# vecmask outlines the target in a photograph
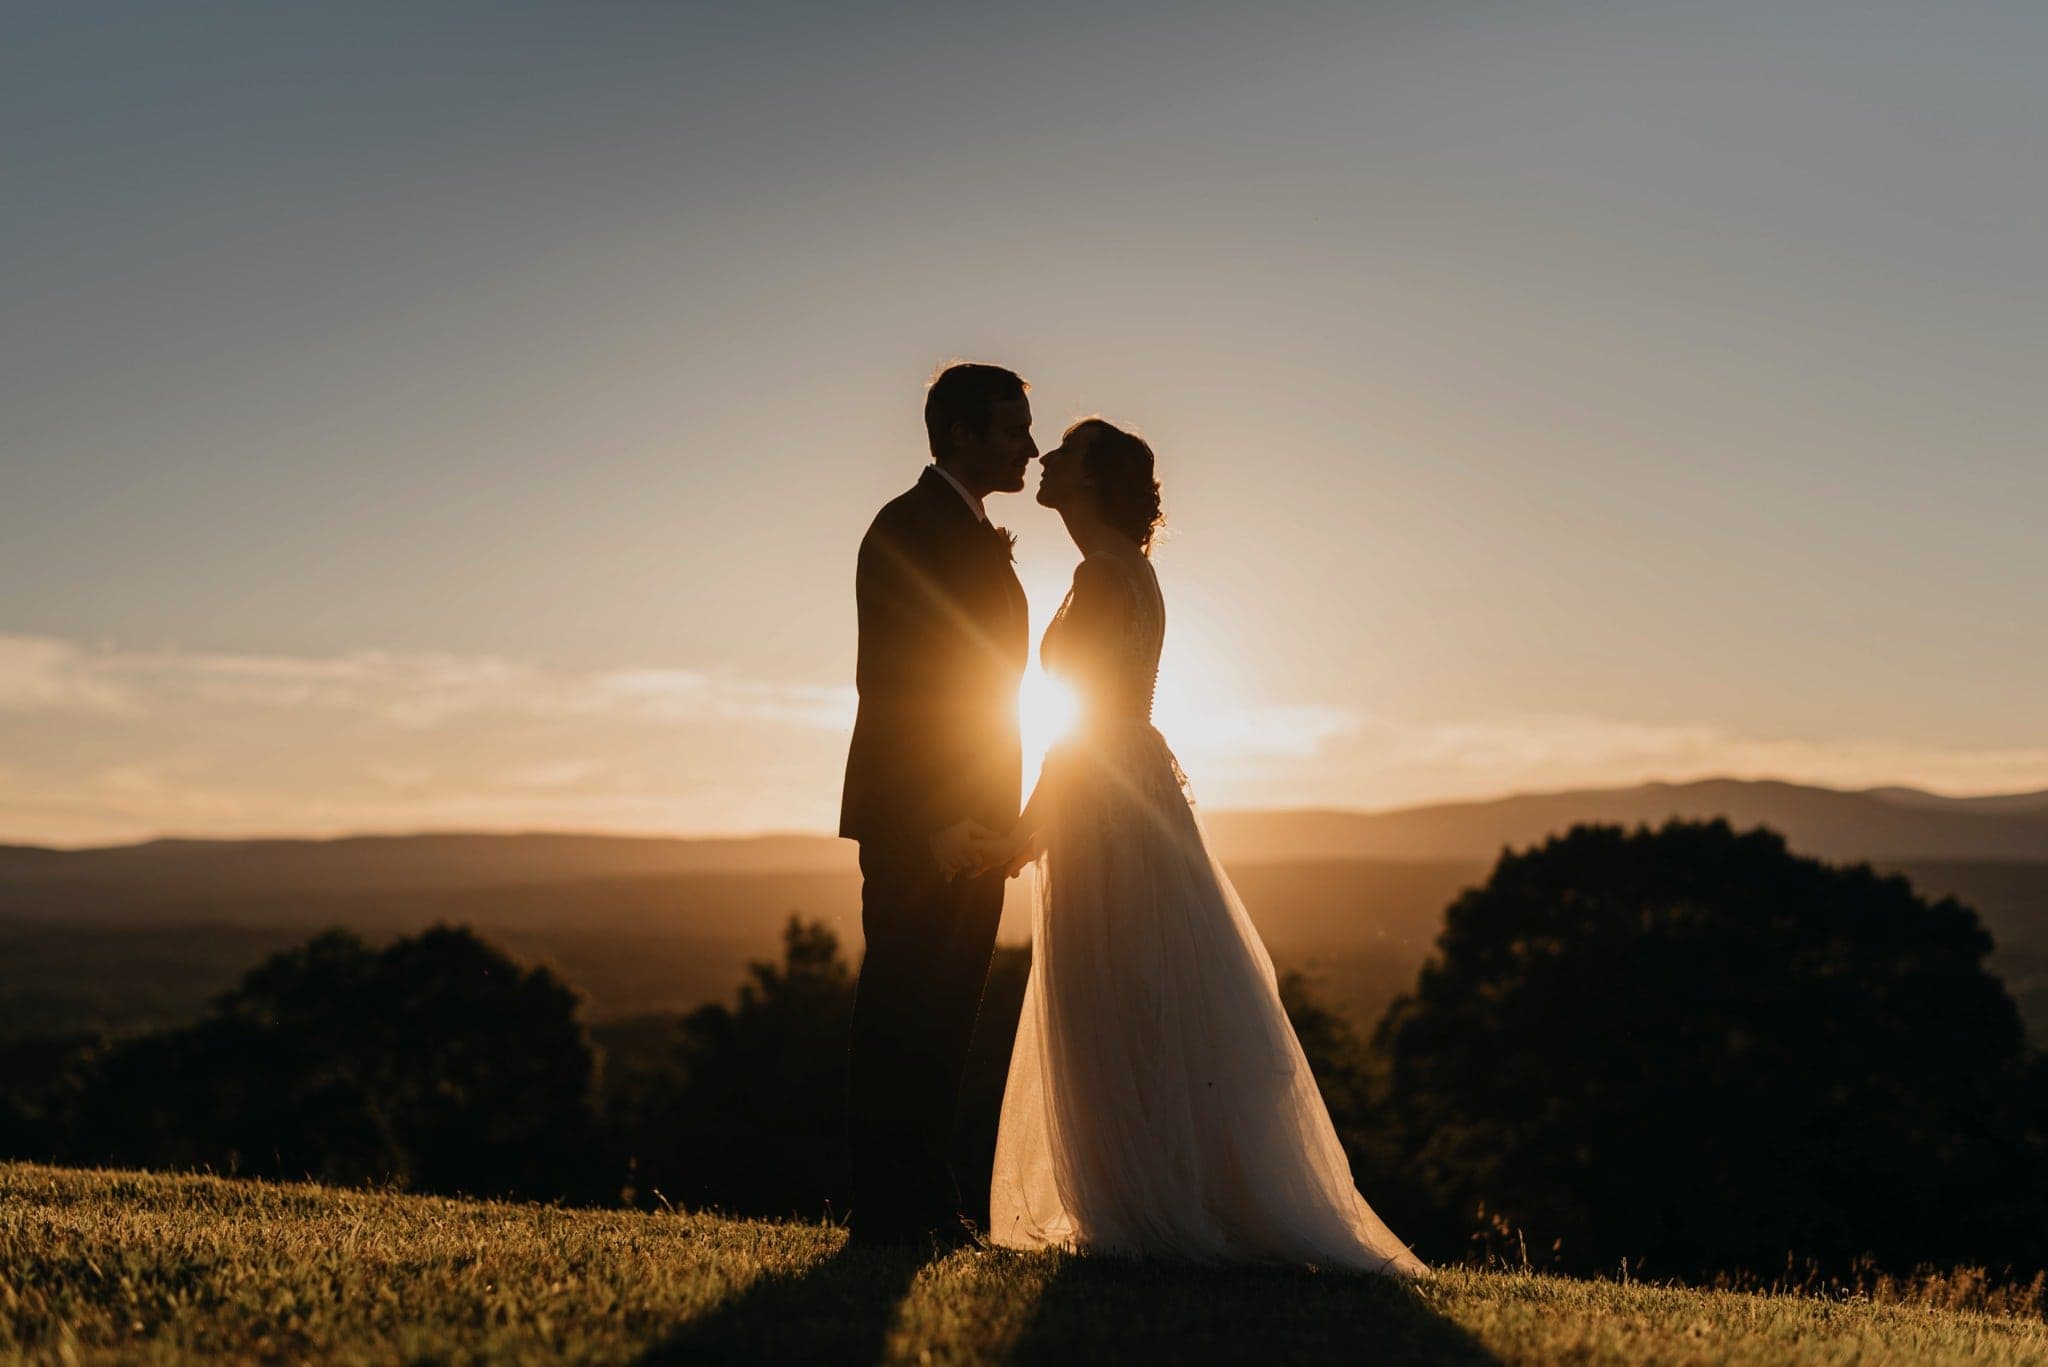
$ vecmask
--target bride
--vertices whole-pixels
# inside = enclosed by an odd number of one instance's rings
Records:
[[[1038,860],[1033,955],[1003,1102],[992,1185],[990,1237],[995,1244],[1217,1263],[1263,1261],[1421,1277],[1429,1273],[1354,1189],[1347,1160],[1281,1002],[1271,961],[1223,869],[1211,854],[1178,763],[1149,719],[1166,613],[1148,553],[1160,516],[1152,453],[1146,442],[1096,417],[1076,423],[1044,458],[1037,501],[1057,511],[1084,557],[1041,645],[1042,661],[1077,693],[1081,719],[1049,757],[1016,829],[982,856],[1016,869]]]

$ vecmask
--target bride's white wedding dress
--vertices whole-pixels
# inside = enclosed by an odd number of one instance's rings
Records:
[[[1033,955],[1003,1102],[992,1185],[990,1238],[997,1244],[1221,1263],[1259,1261],[1420,1276],[1428,1272],[1355,1191],[1344,1152],[1282,1005],[1271,960],[1207,841],[1177,762],[1149,717],[1164,627],[1164,606],[1150,564],[1134,549],[1088,557],[1042,643],[1042,661],[1077,692],[1082,720],[1048,758],[1030,811],[1045,841],[1037,879]]]

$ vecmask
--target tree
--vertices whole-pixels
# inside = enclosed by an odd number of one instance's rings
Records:
[[[1458,898],[1414,992],[1392,1005],[1374,1039],[1387,1064],[1390,1114],[1402,1158],[1439,1200],[1469,1216],[1488,1210],[1572,1267],[1630,1265],[1670,1273],[1782,1268],[1788,1255],[1832,1264],[1866,1253],[1888,1263],[2027,1260],[2039,1256],[2043,1210],[2039,1062],[2029,1056],[2015,1005],[1982,964],[1993,943],[1973,911],[1951,900],[1924,902],[1904,879],[1794,856],[1776,832],[1672,821],[1657,832],[1585,825],[1526,853],[1503,853],[1487,884]]]
[[[649,1049],[636,1025],[628,1057],[606,1071],[606,1113],[635,1198],[753,1214],[817,1216],[845,1210],[850,1175],[846,1111],[847,1053],[856,978],[829,927],[792,916],[784,928],[782,960],[753,962],[733,1004],[709,1004],[674,1020],[666,1040]],[[999,948],[992,963],[963,1081],[951,1151],[965,1213],[984,1220],[1000,1104],[1029,961],[1026,948]]]
[[[734,1005],[708,1004],[678,1019],[667,1047],[654,1060],[609,1081],[611,1122],[632,1171],[631,1186],[647,1197],[754,1213],[815,1215],[845,1189],[845,1109],[846,1043],[853,1003],[854,976],[828,926],[791,917],[784,931],[782,962],[753,961]]]
[[[332,931],[262,962],[194,1024],[121,1041],[91,1062],[67,1147],[84,1161],[183,1167],[343,1182],[388,1182],[423,1190],[537,1197],[586,1194],[594,1138],[593,1057],[576,1015],[579,999],[549,969],[523,967],[466,929],[439,926],[375,952],[350,932]]]

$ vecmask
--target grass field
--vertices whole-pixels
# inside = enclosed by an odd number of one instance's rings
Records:
[[[774,1360],[812,1362],[1144,1361],[1541,1362],[2048,1362],[2048,1325],[2039,1320],[1912,1304],[1569,1280],[1520,1272],[1445,1270],[1417,1290],[1376,1280],[1287,1271],[1186,1269],[970,1249],[935,1257],[844,1249],[841,1232],[825,1225],[728,1220],[710,1215],[583,1211],[194,1177],[64,1170],[0,1164],[0,1354],[13,1361],[306,1360]]]

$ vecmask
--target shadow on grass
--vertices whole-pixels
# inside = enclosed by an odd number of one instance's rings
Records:
[[[703,1315],[684,1324],[638,1360],[648,1364],[697,1362],[868,1363],[879,1361],[899,1303],[904,1300],[919,1270],[938,1255],[934,1250],[909,1248],[855,1249],[843,1247],[821,1261],[800,1270],[763,1276]]]
[[[1008,1360],[1018,1363],[1157,1362],[1265,1361],[1290,1363],[1479,1364],[1498,1361],[1474,1337],[1436,1311],[1408,1285],[1392,1278],[1264,1268],[1218,1269],[1130,1262],[1108,1258],[1068,1258],[1048,1284]]]
[[[1207,1268],[1096,1257],[1060,1258],[1002,1360],[1073,1367],[1089,1363],[1259,1361],[1295,1363],[1490,1364],[1498,1360],[1406,1284],[1395,1279],[1271,1268]],[[883,1361],[890,1331],[922,1267],[946,1254],[934,1249],[841,1249],[804,1269],[766,1275],[676,1331],[641,1357],[641,1363],[874,1363]],[[969,1358],[995,1349],[994,1343],[969,1341],[954,1345]],[[994,1258],[1038,1259],[999,1251]]]

